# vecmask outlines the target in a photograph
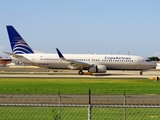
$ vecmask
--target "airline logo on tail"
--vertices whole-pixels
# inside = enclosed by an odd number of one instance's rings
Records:
[[[30,47],[19,34],[14,28],[13,26],[6,26],[7,28],[8,34],[10,41],[11,47],[13,54],[27,54],[34,53],[32,49]]]

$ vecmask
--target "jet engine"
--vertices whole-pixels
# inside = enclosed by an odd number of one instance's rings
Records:
[[[95,65],[97,66],[93,66],[88,69],[88,72],[95,73],[104,73],[108,70],[107,69],[105,65]]]

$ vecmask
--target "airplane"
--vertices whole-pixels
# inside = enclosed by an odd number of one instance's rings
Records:
[[[84,74],[83,70],[88,70],[88,72],[93,73],[106,73],[107,70],[139,70],[141,75],[144,73],[142,72],[156,67],[156,63],[151,61],[146,58],[140,56],[130,55],[124,55],[96,54],[65,54],[63,55],[58,48],[56,48],[57,54],[43,53],[35,53],[32,49],[14,28],[13,26],[8,25],[7,28],[9,38],[11,46],[12,52],[13,53],[5,52],[5,53],[11,56],[12,59],[19,61],[26,64],[42,67],[56,69],[72,69],[79,70],[77,74],[82,75]]]

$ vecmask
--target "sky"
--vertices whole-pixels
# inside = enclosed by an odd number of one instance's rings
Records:
[[[23,38],[30,46],[33,50],[40,51],[46,53],[56,53],[55,48],[59,48],[62,53],[71,53],[82,54],[86,53],[103,54],[126,54],[139,55],[145,57],[155,56],[160,57],[160,0],[13,0],[1,0],[0,3],[0,56],[8,56],[3,52],[11,52],[11,49],[8,36],[6,29],[6,25],[12,25],[19,33]]]

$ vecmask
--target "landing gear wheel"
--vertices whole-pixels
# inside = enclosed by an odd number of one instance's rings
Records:
[[[143,72],[141,70],[140,75],[143,75]]]
[[[84,74],[82,70],[81,69],[78,73],[79,75],[83,75]]]

